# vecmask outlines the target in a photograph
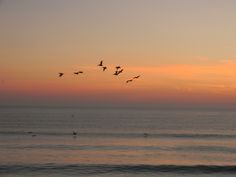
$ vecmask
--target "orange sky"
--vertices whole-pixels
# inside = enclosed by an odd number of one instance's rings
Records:
[[[236,16],[235,6],[236,2],[231,0],[221,1],[201,0],[197,1],[185,0],[178,1],[170,0],[165,1],[157,0],[129,0],[111,1],[107,0],[93,1],[82,0],[66,2],[61,0],[55,1],[32,1],[28,0],[14,1],[3,0],[0,4],[0,20],[1,26],[0,39],[0,99],[4,101],[0,104],[27,104],[36,103],[40,104],[55,103],[107,103],[141,103],[212,104],[236,104],[236,53],[235,49],[236,43],[236,24],[234,23]],[[125,71],[118,77],[113,76],[115,65],[121,65]],[[104,72],[96,66],[102,57],[104,64],[108,66],[108,71]],[[133,83],[125,84],[125,81],[139,74],[142,76]],[[84,74],[80,76],[74,76],[73,71],[83,70]],[[58,72],[66,72],[62,79],[57,77]]]
[[[41,98],[47,99],[72,100],[84,101],[119,102],[125,101],[130,102],[145,102],[182,103],[215,103],[234,103],[236,92],[236,63],[227,61],[215,64],[195,65],[180,64],[170,65],[162,65],[154,67],[142,67],[124,66],[124,73],[119,76],[113,76],[114,66],[109,66],[108,71],[102,72],[98,66],[82,67],[78,68],[84,71],[84,75],[76,76],[72,74],[75,70],[65,67],[65,74],[62,78],[58,78],[56,70],[48,68],[41,73],[41,69],[33,71],[29,71],[25,68],[21,70],[14,68],[12,71],[8,70],[3,71],[3,80],[1,86],[1,93],[10,97],[13,95],[23,95],[27,97],[32,97],[36,99]],[[142,76],[133,82],[128,84],[125,83],[126,80],[140,74]]]

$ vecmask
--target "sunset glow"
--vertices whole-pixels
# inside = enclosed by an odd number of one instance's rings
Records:
[[[145,103],[198,103],[210,104],[215,103],[236,103],[236,55],[234,47],[236,46],[236,37],[235,33],[236,25],[231,22],[235,20],[236,14],[232,4],[236,5],[235,1],[192,1],[182,0],[178,2],[172,1],[145,1],[141,0],[117,1],[112,1],[103,0],[94,2],[85,0],[65,2],[60,0],[55,4],[46,0],[40,1],[4,1],[0,3],[1,38],[0,45],[1,49],[0,56],[1,61],[0,70],[0,98],[5,101],[0,104],[29,104],[33,102],[46,105],[49,101],[62,103],[71,101],[76,104],[85,102],[90,103],[128,103],[132,102]],[[119,77],[113,75],[116,65],[121,65],[125,70]],[[104,73],[97,65],[101,58],[105,64],[108,68]],[[138,75],[142,76],[133,82],[126,84],[126,80]],[[77,76],[72,73],[79,70],[84,70],[83,74]],[[60,71],[66,74],[61,78],[57,77]]]

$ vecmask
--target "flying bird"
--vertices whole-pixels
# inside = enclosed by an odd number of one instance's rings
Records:
[[[119,73],[117,72],[119,71],[114,71],[116,72],[112,75],[117,75],[117,77]]]
[[[120,66],[117,66],[115,67],[117,71],[119,69],[122,67]]]
[[[130,79],[125,82],[127,83],[134,81],[132,80],[134,79]]]
[[[103,66],[103,61],[102,59],[98,65],[99,66]]]
[[[74,72],[74,74],[79,75],[77,74],[82,74],[84,72],[82,71],[77,71],[79,72]]]
[[[103,68],[103,70],[104,72],[107,68],[105,65]]]
[[[139,75],[134,77],[133,78],[133,79],[137,79],[141,76]]]
[[[65,73],[59,73],[59,77],[62,77],[64,74]]]
[[[117,75],[117,76],[124,71],[123,70],[123,69],[119,70],[116,70],[114,74],[112,75]]]
[[[118,75],[119,74],[123,72],[123,69],[122,69],[118,71]]]

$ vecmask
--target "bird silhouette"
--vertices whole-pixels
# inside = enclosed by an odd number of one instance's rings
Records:
[[[99,66],[103,66],[103,61],[102,59],[98,65]]]
[[[112,75],[117,75],[118,77],[118,71],[114,71],[116,72]]]
[[[133,78],[133,79],[137,79],[141,76],[139,75],[134,77]]]
[[[105,65],[103,68],[103,70],[104,72],[107,68]]]
[[[115,67],[117,71],[119,69],[122,67],[120,66],[117,66]]]
[[[74,74],[79,75],[77,74],[82,74],[84,72],[82,71],[77,71],[79,72],[74,72]]]
[[[122,69],[118,71],[118,75],[123,72],[123,69]]]
[[[61,77],[65,74],[60,72],[59,75],[59,77]]]
[[[72,135],[73,134],[75,137],[77,134],[77,132],[73,131]]]
[[[143,135],[146,139],[149,135],[148,133],[143,133]]]
[[[134,80],[130,79],[125,82],[127,83],[132,82]]]
[[[123,69],[119,70],[116,70],[114,74],[112,75],[117,75],[117,76],[124,71],[123,70]]]

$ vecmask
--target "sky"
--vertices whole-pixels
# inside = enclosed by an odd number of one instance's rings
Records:
[[[0,0],[0,95],[1,105],[54,105],[58,104],[75,105],[86,105],[119,104],[123,105],[142,104],[161,104],[236,105],[236,21],[236,1],[230,0],[106,0]],[[113,76],[116,65],[122,66],[125,71],[119,76]],[[97,65],[102,58],[108,70],[104,72]],[[127,85],[124,81],[141,74],[140,78]],[[79,70],[83,70],[84,74],[77,76],[72,73]],[[58,78],[58,72],[66,73],[62,78]]]

